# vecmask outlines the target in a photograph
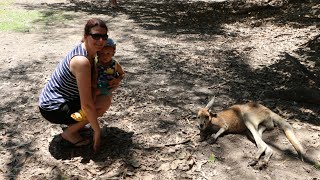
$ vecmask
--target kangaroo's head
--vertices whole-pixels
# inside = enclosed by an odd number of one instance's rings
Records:
[[[211,110],[207,108],[201,108],[200,110],[199,108],[197,119],[198,117],[198,129],[200,130],[204,130],[208,128],[213,128],[211,127],[218,124],[219,120],[216,113],[211,112]]]
[[[214,130],[212,121],[216,121],[215,120],[217,116],[216,114],[211,112],[210,108],[211,108],[214,102],[214,99],[212,99],[207,105],[206,107],[202,108],[199,109],[197,117],[198,121],[198,128],[200,131],[200,140],[204,140],[210,135],[214,132],[211,131]]]
[[[215,121],[217,120],[217,115],[213,113],[207,108],[202,108],[200,109],[199,109],[197,118],[198,120],[198,128],[200,131],[200,141],[203,141],[207,139],[210,135],[217,131],[217,127],[215,127],[214,122]]]
[[[198,114],[198,120],[199,122],[198,127],[200,131],[207,129],[210,126],[211,122],[211,118],[214,117],[214,114],[210,112],[212,111],[210,110],[214,103],[214,98],[205,106],[207,107],[201,108],[199,109]]]
[[[206,108],[203,108],[199,109],[197,119],[198,117],[198,127],[200,131],[203,130],[204,130],[211,126],[211,120],[212,114],[209,109],[205,107]]]

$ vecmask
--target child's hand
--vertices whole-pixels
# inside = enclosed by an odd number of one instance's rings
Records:
[[[109,81],[110,88],[111,87],[118,87],[120,84],[121,79],[117,78],[115,78]]]

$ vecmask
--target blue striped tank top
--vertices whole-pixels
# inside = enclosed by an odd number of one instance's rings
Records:
[[[75,76],[71,73],[70,68],[70,63],[71,59],[75,56],[83,56],[87,57],[87,51],[83,48],[81,43],[75,47],[72,51],[68,53],[66,57],[59,63],[45,86],[42,91],[39,98],[39,106],[43,109],[49,111],[56,110],[60,108],[62,104],[72,100],[79,99],[79,93],[77,84]]]

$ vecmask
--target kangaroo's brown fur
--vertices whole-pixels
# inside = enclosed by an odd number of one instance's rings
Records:
[[[240,133],[249,129],[256,143],[258,150],[253,160],[249,165],[256,165],[264,152],[264,157],[260,165],[265,166],[268,162],[273,153],[271,148],[262,140],[262,134],[266,129],[271,130],[273,129],[275,125],[281,128],[290,142],[294,147],[300,156],[302,160],[305,153],[304,149],[294,134],[291,125],[284,119],[266,107],[260,104],[256,103],[250,103],[231,106],[231,107],[227,109],[216,114],[214,114],[209,110],[213,102],[210,102],[205,108],[201,108],[198,112],[199,124],[200,133],[208,130],[208,128],[219,128],[218,132],[212,135],[211,142],[215,142],[220,135],[225,132],[236,133]],[[207,137],[203,137],[202,140],[203,140]]]

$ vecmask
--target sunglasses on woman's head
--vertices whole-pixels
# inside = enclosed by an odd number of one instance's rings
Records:
[[[107,40],[108,39],[108,35],[106,34],[90,34],[92,33],[88,34],[89,35],[95,40],[100,40],[101,37],[102,39],[103,40]]]

